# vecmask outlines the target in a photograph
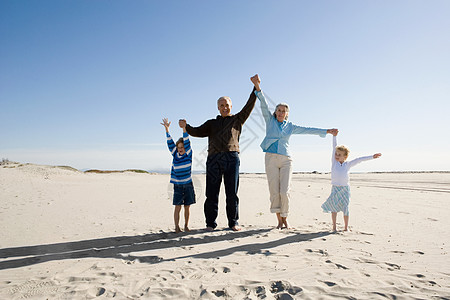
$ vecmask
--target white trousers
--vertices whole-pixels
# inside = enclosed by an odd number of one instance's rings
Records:
[[[273,213],[279,213],[283,217],[287,217],[289,212],[289,193],[292,174],[292,159],[288,156],[266,152],[265,157],[265,167],[269,188],[271,205],[269,210]]]

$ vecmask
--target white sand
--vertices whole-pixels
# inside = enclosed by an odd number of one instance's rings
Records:
[[[336,299],[450,299],[450,258],[448,253],[450,236],[450,173],[388,174],[355,174],[351,176],[350,232],[331,234],[331,215],[322,213],[320,206],[330,193],[329,174],[294,174],[291,197],[290,230],[276,230],[276,217],[269,212],[268,191],[265,175],[242,174],[240,184],[240,221],[244,231],[234,232],[227,229],[223,193],[221,197],[217,231],[211,233],[203,232],[204,175],[196,175],[197,203],[191,207],[191,233],[173,234],[173,209],[168,175],[156,175],[131,173],[89,174],[54,167],[30,165],[0,165],[0,299],[105,299]],[[342,214],[338,214],[338,227],[342,228]]]

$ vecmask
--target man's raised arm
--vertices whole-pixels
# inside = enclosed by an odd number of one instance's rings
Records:
[[[256,101],[256,97],[255,92],[256,88],[255,86],[252,90],[252,91],[247,102],[244,107],[243,107],[239,113],[237,113],[238,117],[242,124],[247,120],[255,105]]]

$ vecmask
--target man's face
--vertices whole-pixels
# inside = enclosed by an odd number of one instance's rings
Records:
[[[222,99],[218,101],[218,109],[222,117],[230,116],[231,115],[231,111],[232,105],[231,100],[227,99]]]

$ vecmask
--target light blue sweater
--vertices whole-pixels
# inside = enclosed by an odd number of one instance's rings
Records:
[[[281,123],[277,121],[277,120],[269,110],[267,101],[262,91],[255,91],[256,96],[260,100],[262,113],[266,124],[266,135],[260,146],[264,152],[274,153],[287,156],[290,156],[289,149],[289,139],[292,134],[305,134],[318,135],[321,137],[325,137],[327,133],[327,129],[312,128],[299,126],[285,120]]]

